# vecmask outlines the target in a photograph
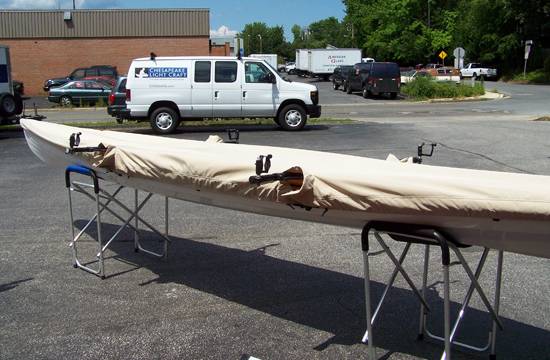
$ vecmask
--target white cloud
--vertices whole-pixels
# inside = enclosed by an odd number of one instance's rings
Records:
[[[9,9],[72,9],[72,0],[0,0],[0,8]],[[118,2],[119,1],[93,0],[76,0],[75,3],[77,9],[86,8],[95,8],[116,7]]]
[[[234,30],[230,30],[227,26],[223,25],[216,30],[210,30],[210,36],[229,36],[236,35],[238,32]]]

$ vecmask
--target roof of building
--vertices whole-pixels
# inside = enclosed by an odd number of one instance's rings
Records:
[[[98,38],[121,37],[170,37],[193,36],[209,36],[209,9],[106,9],[100,10],[95,9],[91,10],[16,10],[0,11],[0,38]]]

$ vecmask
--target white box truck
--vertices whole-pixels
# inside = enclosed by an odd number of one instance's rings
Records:
[[[362,62],[362,55],[360,49],[308,49],[308,66],[307,71],[310,76],[328,79],[329,76],[333,74],[334,70],[337,66],[352,65]]]
[[[295,71],[298,75],[303,76],[307,74],[308,73],[309,65],[309,57],[308,55],[309,49],[297,49],[296,51],[295,64]]]
[[[11,68],[9,52],[9,47],[0,44],[0,124],[11,123],[15,116],[20,115],[23,109],[22,99],[18,94],[14,94],[11,73]]]
[[[270,65],[276,70],[278,66],[278,58],[277,54],[252,54],[248,56],[252,58],[254,58],[261,59],[265,61]]]
[[[262,59],[253,58],[211,57],[157,57],[152,54],[150,58],[142,58],[133,60],[128,73],[126,88],[126,101],[127,109],[120,115],[125,118],[149,120],[154,131],[161,134],[166,134],[174,132],[181,120],[194,120],[208,118],[272,118],[283,129],[292,131],[303,129],[308,117],[313,118],[321,116],[321,109],[317,87],[310,84],[286,81]]]

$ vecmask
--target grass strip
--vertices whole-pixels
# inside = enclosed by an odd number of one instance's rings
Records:
[[[272,119],[265,119],[259,118],[257,119],[208,119],[200,121],[183,121],[180,126],[191,127],[224,126],[231,125],[276,125]],[[72,122],[62,123],[65,125],[80,127],[93,128],[149,128],[150,126],[149,122],[145,121],[140,122],[132,121],[126,121],[121,124],[114,122],[102,121],[100,122]],[[350,119],[319,118],[315,119],[308,119],[307,125],[317,125],[324,124],[328,125],[341,124],[349,124],[357,122]]]
[[[426,77],[419,77],[401,87],[401,92],[408,96],[410,99],[419,101],[429,99],[454,99],[478,96],[484,95],[485,93],[483,83],[477,82],[474,85],[451,82],[436,81]]]

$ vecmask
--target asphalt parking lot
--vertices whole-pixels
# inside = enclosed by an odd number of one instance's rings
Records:
[[[106,262],[107,279],[101,280],[71,266],[66,192],[62,171],[49,168],[30,153],[21,131],[0,131],[0,198],[0,359],[120,358],[127,359],[239,359],[245,354],[262,359],[306,359],[366,358],[366,346],[360,343],[365,327],[361,252],[358,230],[260,216],[177,201],[170,201],[170,231],[173,239],[166,263],[134,252],[130,232],[113,244]],[[547,142],[550,122],[505,121],[486,113],[483,121],[404,118],[398,122],[368,121],[350,125],[310,126],[300,133],[286,133],[271,126],[240,126],[242,143],[293,147],[381,158],[391,152],[400,157],[414,155],[418,142],[437,141],[436,155],[425,163],[430,164],[550,175],[550,148]],[[505,253],[501,309],[505,330],[498,334],[498,359],[547,359],[550,341],[549,260]],[[373,330],[379,356],[389,359],[434,359],[440,355],[442,344],[416,341],[419,304],[400,276]],[[459,339],[479,344],[484,342],[489,319],[476,295]],[[441,331],[442,287],[435,264],[429,282],[429,301],[435,306],[430,323],[434,331]],[[373,292],[378,297],[392,268],[387,258],[376,249],[372,258]],[[453,314],[457,311],[467,282],[464,274],[454,267],[451,273]],[[415,280],[420,282],[422,248],[414,247],[405,265]],[[184,128],[175,137],[203,140],[220,129]],[[156,225],[162,226],[162,201],[157,198],[143,213]],[[495,256],[493,251],[481,280],[492,299]],[[91,215],[91,203],[76,202],[76,225],[81,228],[86,215]],[[454,359],[483,359],[487,356],[456,351]],[[480,249],[468,248],[466,258],[473,264],[480,255]],[[83,256],[92,256],[93,240],[83,242]],[[154,246],[159,246],[152,233],[145,231],[140,234]],[[106,216],[107,230],[113,232],[118,220]],[[438,263],[433,251],[432,264]]]

